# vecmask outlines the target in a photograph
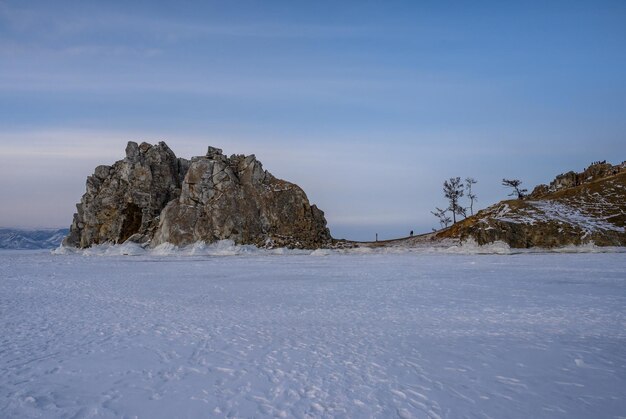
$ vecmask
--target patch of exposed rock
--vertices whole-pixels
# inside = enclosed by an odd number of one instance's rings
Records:
[[[626,162],[616,165],[612,165],[604,161],[599,162],[595,162],[588,167],[583,171],[579,173],[572,171],[558,175],[549,185],[537,185],[528,198],[532,199],[539,198],[561,190],[571,188],[602,179],[626,171]]]
[[[154,145],[129,142],[126,151],[126,158],[110,166],[98,166],[94,174],[87,179],[87,190],[79,204],[69,234],[63,243],[68,246],[85,247],[101,243],[122,243],[128,240],[155,246],[167,242],[181,247],[198,241],[212,242],[229,238],[239,244],[251,244],[268,247],[279,246],[306,248],[317,248],[330,245],[332,240],[322,211],[310,204],[304,191],[296,185],[276,178],[263,168],[255,156],[233,155],[227,158],[220,149],[209,147],[207,154],[188,160],[177,158],[164,142]]]
[[[540,185],[525,199],[504,201],[489,207],[437,234],[435,238],[459,238],[463,240],[472,238],[482,245],[501,240],[516,248],[542,247],[546,248],[585,244],[591,242],[599,246],[626,246],[626,163],[615,166],[600,161],[579,173],[571,172],[559,176],[549,185]]]

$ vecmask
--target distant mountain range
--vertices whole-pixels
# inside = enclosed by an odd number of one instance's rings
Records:
[[[6,228],[0,228],[0,249],[51,249],[59,246],[64,238],[68,233],[69,229],[43,229],[33,230]]]

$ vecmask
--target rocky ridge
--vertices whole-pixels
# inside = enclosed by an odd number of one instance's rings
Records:
[[[251,244],[267,247],[279,246],[303,248],[327,247],[332,241],[323,212],[309,202],[303,190],[295,184],[276,178],[262,167],[254,155],[239,155],[225,156],[220,149],[209,147],[205,156],[194,157],[190,160],[178,158],[164,142],[155,144],[129,142],[126,148],[126,157],[111,166],[98,166],[86,182],[86,191],[77,207],[77,212],[63,245],[84,248],[95,244],[131,241],[151,246],[167,243],[182,246],[199,241],[207,242],[228,239],[238,244]]]
[[[523,199],[507,200],[493,205],[462,221],[434,235],[433,240],[452,238],[464,240],[472,238],[480,245],[502,241],[514,248],[542,247],[546,248],[570,245],[579,245],[592,242],[599,246],[626,246],[626,162],[614,166],[605,162],[596,162],[580,173],[570,172],[558,176],[548,185],[538,185],[531,194]]]

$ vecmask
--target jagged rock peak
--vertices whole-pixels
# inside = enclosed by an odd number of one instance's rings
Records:
[[[126,147],[126,157],[111,166],[98,166],[94,174],[87,179],[87,190],[79,204],[68,236],[63,243],[68,246],[85,247],[104,242],[120,243],[130,240],[153,246],[167,242],[182,246],[198,241],[210,242],[228,238],[240,244],[254,244],[260,246],[281,246],[315,248],[328,245],[332,241],[323,212],[309,202],[304,191],[296,185],[276,178],[266,171],[254,155],[233,155],[229,158],[223,155],[221,149],[209,146],[205,156],[194,157],[190,160],[177,158],[172,150],[163,142],[153,145],[144,142],[140,144],[130,141]]]
[[[209,145],[206,156],[210,158],[214,158],[215,156],[222,155],[223,152],[222,149],[217,148],[210,146]]]

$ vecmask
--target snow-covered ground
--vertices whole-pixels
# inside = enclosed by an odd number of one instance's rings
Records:
[[[277,417],[560,418],[599,418],[626,417],[626,253],[479,255],[436,252],[357,253],[321,252],[283,255],[246,249],[233,256],[214,256],[195,252],[160,254],[124,251],[137,257],[94,251],[90,255],[0,251],[0,418],[54,417]]]

